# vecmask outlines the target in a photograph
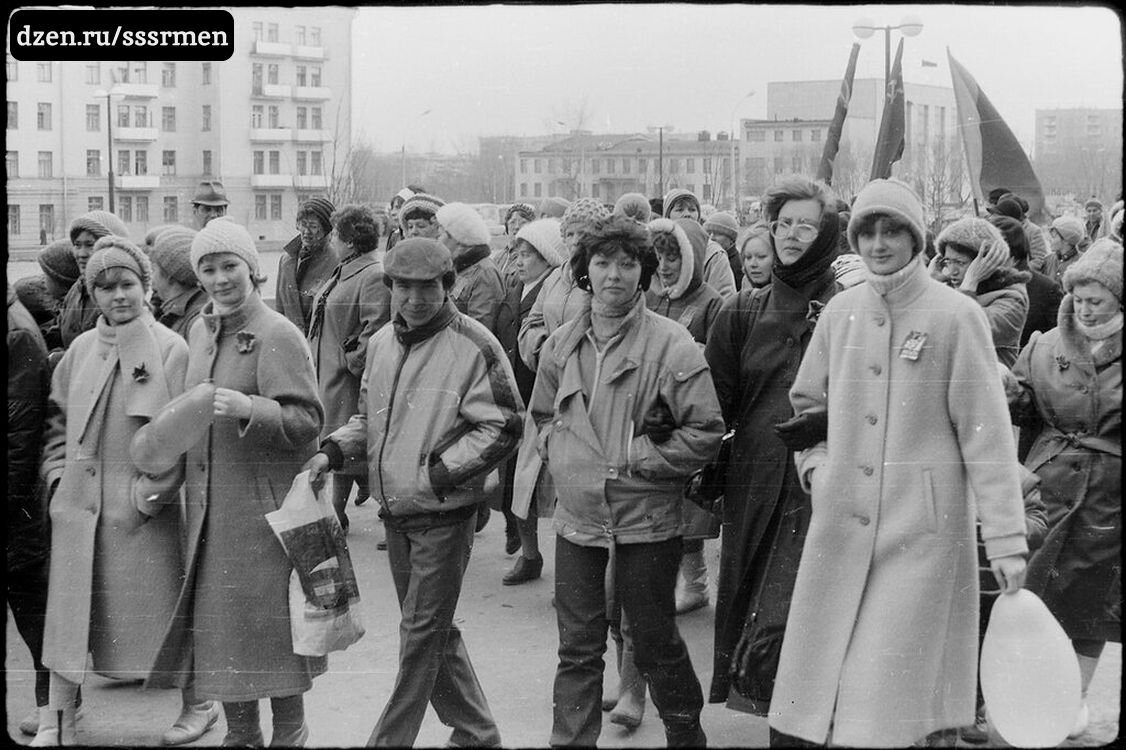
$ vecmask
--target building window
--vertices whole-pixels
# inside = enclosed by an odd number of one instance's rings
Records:
[[[38,82],[52,82],[52,62],[37,62],[37,78]]]
[[[623,174],[630,174],[631,168],[631,164],[629,158],[622,158],[622,168]]]
[[[117,126],[121,128],[129,127],[130,115],[130,106],[122,104],[117,106]]]
[[[298,151],[296,155],[296,167],[298,175],[307,175],[307,155],[305,151]]]
[[[38,178],[49,178],[53,177],[53,154],[49,151],[38,151]]]
[[[163,196],[163,221],[166,223],[175,223],[179,221],[178,212],[178,202],[176,196]]]
[[[306,27],[303,25],[297,25],[295,28],[295,34],[296,44],[302,46],[306,45]]]
[[[607,161],[607,174],[616,174],[616,159],[608,158]]]
[[[162,174],[166,176],[176,176],[176,154],[174,150],[164,150],[162,153]]]
[[[271,220],[282,220],[282,194],[270,194],[270,216]]]
[[[85,80],[86,84],[93,85],[99,85],[101,82],[100,69],[100,65],[96,63],[92,64],[86,65],[85,69],[86,73]]]
[[[712,185],[705,183],[702,189],[702,199],[705,201],[710,202],[712,198]]]
[[[519,172],[523,174],[527,173],[527,159],[519,159]]]
[[[147,169],[147,151],[136,151],[134,154],[134,160],[135,174],[139,176],[143,176],[148,174]]]
[[[6,174],[8,178],[19,178],[19,172],[18,151],[8,150],[6,153]]]
[[[643,157],[638,159],[638,170],[639,174],[646,174],[648,170],[648,159]]]
[[[8,236],[12,236],[20,234],[20,215],[19,206],[8,204],[8,211],[7,230]]]
[[[267,67],[267,83],[274,85],[278,84],[279,66],[276,64],[269,64]]]
[[[104,210],[104,200],[102,196],[88,196],[88,211],[97,211]]]
[[[311,129],[322,129],[322,111],[321,107],[311,107]]]
[[[280,151],[274,150],[269,151],[269,174],[280,174]]]
[[[263,105],[252,105],[252,111],[251,128],[261,128],[262,126],[264,115],[264,109]]]
[[[132,222],[132,196],[120,195],[117,202],[116,209],[116,215],[124,222]]]
[[[120,83],[130,83],[130,78],[128,64],[126,63],[114,67],[111,71],[111,80]]]
[[[166,62],[162,64],[162,88],[176,88],[176,64],[173,62]]]
[[[810,129],[810,141],[815,142],[821,142],[821,129]]]
[[[211,85],[211,76],[212,68],[210,62],[203,62],[201,72],[201,85]]]
[[[308,121],[308,111],[306,107],[298,106],[296,112],[296,125],[298,129],[306,129]]]
[[[11,58],[6,59],[6,80],[10,82],[18,80],[18,62]]]
[[[212,150],[202,150],[202,173],[206,176],[212,176]]]
[[[781,174],[783,171],[783,157],[774,157],[773,162],[773,168],[775,174]]]
[[[265,162],[264,160],[265,156],[263,151],[253,151],[253,174],[258,175],[264,174],[264,166]]]
[[[310,27],[310,34],[309,41],[311,46],[321,46],[321,31],[320,27],[312,26],[314,27]]]
[[[543,167],[541,159],[533,159],[533,171],[537,174],[542,173],[542,167]]]
[[[799,129],[792,130],[791,138],[793,142],[802,142],[802,131]]]
[[[94,104],[86,104],[86,130],[89,132],[96,132],[100,131],[100,105]]]
[[[300,87],[305,87],[307,79],[307,67],[303,65],[298,65],[296,68],[296,85]]]
[[[201,132],[209,132],[211,129],[211,105],[202,105],[201,122]]]
[[[669,158],[669,170],[670,174],[678,174],[680,171],[680,158]]]
[[[86,172],[87,176],[100,176],[101,171],[100,160],[100,150],[86,150]]]
[[[591,168],[592,174],[601,174],[601,159],[591,159]]]
[[[748,142],[765,142],[765,130],[748,130],[746,134]]]
[[[542,184],[538,182],[534,184],[534,197],[542,197]]]
[[[796,174],[800,174],[803,169],[802,160],[801,156],[794,155],[791,159],[791,172]]]
[[[119,175],[126,175],[130,174],[130,152],[127,150],[118,150],[117,171]]]
[[[135,105],[133,110],[134,118],[134,127],[140,128],[149,127],[150,123],[148,115],[148,110],[147,106],[141,105]]]
[[[257,40],[263,40],[264,36],[264,27],[263,22],[257,21],[252,22],[252,33],[256,41]]]
[[[265,220],[267,217],[267,210],[266,195],[262,194],[257,194],[255,197],[255,220]]]
[[[252,94],[257,95],[262,95],[263,73],[262,64],[258,63],[252,63]]]
[[[527,197],[528,193],[527,187],[527,183],[520,183],[520,197]],[[8,152],[11,153],[13,152]]]
[[[37,106],[37,129],[43,131],[50,131],[52,128],[52,104],[40,102]]]
[[[162,108],[162,132],[176,132],[176,112],[175,107],[167,106]]]
[[[275,129],[279,127],[279,107],[276,105],[269,105],[267,121],[268,123],[267,127]]]
[[[53,234],[54,230],[54,204],[39,204],[39,225],[42,232],[46,234]]]
[[[323,174],[323,156],[321,151],[314,151],[310,153],[310,162],[311,174],[314,175],[319,176]]]
[[[7,100],[7,129],[18,129],[18,102]]]
[[[132,82],[140,84],[147,84],[147,62],[135,62],[133,65],[133,77]]]
[[[277,23],[268,23],[266,31],[266,42],[277,42],[279,38],[278,33],[279,28]]]
[[[312,66],[310,69],[310,86],[315,87],[320,87],[322,79],[320,66]]]
[[[149,201],[148,196],[136,196],[135,205],[136,210],[135,213],[136,214],[135,218],[138,223],[147,223],[149,220]]]
[[[710,174],[712,169],[712,162],[711,158],[704,157],[702,161],[702,167],[704,175],[706,176]]]

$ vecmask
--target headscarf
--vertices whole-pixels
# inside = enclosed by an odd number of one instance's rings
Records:
[[[818,235],[803,255],[794,263],[788,266],[782,264],[778,256],[773,235],[769,235],[774,256],[772,275],[795,290],[800,290],[823,276],[827,272],[831,273],[831,265],[837,254],[837,249],[840,232],[837,209],[833,202],[823,207],[820,219]]]

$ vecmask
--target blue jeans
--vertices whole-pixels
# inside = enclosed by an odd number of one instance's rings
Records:
[[[454,728],[450,743],[462,746],[500,746],[500,736],[459,631],[453,620],[472,546],[476,514],[455,523],[414,531],[396,531],[389,522],[386,528],[387,550],[393,579],[401,610],[399,668],[392,694],[368,741],[368,746],[410,747],[415,741],[428,704],[432,704],[441,722]]]
[[[620,605],[633,639],[635,664],[648,684],[654,705],[664,723],[671,745],[676,736],[697,736],[704,695],[676,625],[674,589],[682,550],[680,537],[660,542],[615,545],[613,573],[614,600]],[[600,733],[603,672],[609,622],[605,584],[610,549],[576,545],[557,535],[555,571],[555,602],[559,634],[559,663],[554,684],[553,727],[550,742],[552,746],[595,746]]]

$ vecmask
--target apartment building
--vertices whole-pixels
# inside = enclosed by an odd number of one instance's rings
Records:
[[[1122,179],[1122,109],[1069,108],[1035,110],[1034,167],[1046,194],[1068,196],[1081,203],[1091,196],[1097,196],[1109,205],[1121,189]]]

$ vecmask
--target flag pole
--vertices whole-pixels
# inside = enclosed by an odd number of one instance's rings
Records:
[[[817,180],[824,180],[826,184],[831,185],[834,163],[839,150],[839,146],[843,128],[850,102],[856,65],[861,44],[853,42],[848,63],[836,105],[834,116],[829,128],[819,166],[817,176]]]

